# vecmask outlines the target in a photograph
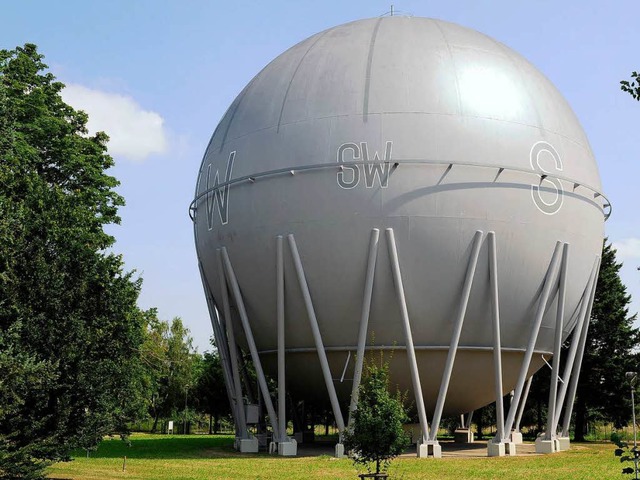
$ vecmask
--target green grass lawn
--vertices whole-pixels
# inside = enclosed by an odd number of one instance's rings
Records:
[[[358,480],[357,474],[362,472],[356,469],[349,459],[335,459],[328,455],[286,458],[264,454],[254,455],[238,454],[232,448],[232,436],[175,436],[136,434],[131,437],[131,448],[119,439],[105,440],[89,459],[80,451],[73,462],[56,464],[49,469],[49,478],[78,480],[139,479],[170,480],[191,479],[345,479]],[[624,479],[620,472],[622,467],[613,454],[614,446],[609,443],[573,444],[570,451],[551,455],[496,458],[467,458],[419,459],[407,456],[393,461],[389,472],[392,479],[569,479]],[[122,469],[125,454],[127,458],[126,471]]]

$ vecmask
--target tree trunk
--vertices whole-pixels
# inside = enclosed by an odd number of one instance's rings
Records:
[[[220,422],[219,415],[215,415],[214,420],[214,434],[218,434],[220,429]]]
[[[376,461],[376,474],[379,474],[380,472],[380,461],[378,458]]]
[[[542,432],[544,427],[543,422],[542,410],[543,402],[541,397],[541,393],[539,393],[537,397],[537,430],[538,432]]]
[[[478,439],[482,439],[483,437],[483,433],[482,431],[484,426],[483,423],[483,418],[484,408],[483,408],[476,410],[475,420],[476,418],[477,431]]]
[[[159,415],[156,415],[154,419],[154,422],[151,431],[151,433],[156,433],[157,426],[159,419]]]
[[[579,396],[576,401],[575,412],[575,426],[574,441],[583,442],[585,439],[586,411],[586,407],[583,400]]]
[[[209,434],[210,436],[213,432],[213,417],[210,413],[209,424]]]

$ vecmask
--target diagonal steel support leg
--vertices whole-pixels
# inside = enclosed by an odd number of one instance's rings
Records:
[[[483,231],[476,231],[473,240],[471,254],[467,269],[457,316],[454,324],[454,328],[442,378],[438,397],[432,421],[431,434],[430,441],[436,441],[437,434],[454,364],[463,325],[465,317],[474,277],[483,237]]]
[[[523,394],[519,403],[517,406],[517,414],[514,426],[514,430],[519,433],[520,429],[520,425],[526,404],[530,390],[533,378],[533,374],[527,381]]]
[[[591,313],[597,285],[597,273],[590,292],[588,312],[581,332],[579,350],[577,355],[575,369],[571,379],[563,421],[562,436],[564,437],[568,437],[571,417],[581,368],[590,321]],[[598,258],[596,272],[599,270],[600,262]]]
[[[289,233],[288,240],[296,271],[306,308],[318,355],[333,411],[337,426],[341,437],[344,431],[345,426],[330,370],[326,354],[309,290],[294,236]]]
[[[218,351],[223,368],[222,371],[228,398],[229,398],[230,406],[236,429],[240,432],[239,421],[235,407],[235,402],[234,385],[231,370],[229,354],[226,348],[226,342],[221,330],[218,317],[218,313],[215,307],[208,282],[204,273],[201,263],[199,261],[199,268],[205,292],[205,296],[209,313],[215,340]]]
[[[239,369],[239,362],[233,324],[231,317],[229,300],[226,279],[223,266],[222,253],[218,248],[217,253],[219,280],[224,313],[226,321],[226,328],[228,340],[228,348],[230,355],[233,383],[235,391],[236,403],[236,413],[239,423],[239,437],[243,439],[249,438],[249,434],[247,428],[243,397]]]
[[[574,327],[570,349],[568,353],[559,394],[557,398],[554,418],[554,422],[552,426],[552,432],[557,433],[560,416],[569,384],[575,361],[576,354],[580,343],[580,338],[584,323],[590,314],[589,311],[589,304],[593,283],[597,281],[597,273],[599,262],[597,258],[595,261],[581,301],[577,325]]]
[[[545,440],[553,440],[556,436],[555,429],[553,431],[558,387],[558,382],[560,366],[560,360],[562,344],[562,334],[564,326],[564,314],[566,299],[566,286],[569,250],[569,244],[564,243],[560,272],[558,300],[554,341],[554,348],[549,396],[548,403],[547,428],[544,436]]]
[[[402,323],[405,337],[406,349],[415,397],[421,429],[422,439],[423,442],[429,440],[429,430],[419,374],[410,324],[403,285],[394,233],[392,228],[387,228],[386,233],[389,253],[396,292],[401,312]]]
[[[275,438],[280,438],[277,418],[272,401],[253,335],[237,280],[227,252],[226,247],[222,247],[221,252],[226,274],[228,278],[239,313],[241,321],[248,345],[258,380],[263,399],[269,416]]]
[[[472,409],[467,415],[466,422],[465,420],[464,427],[466,429],[470,429],[474,412]]]
[[[366,340],[371,304],[378,247],[379,233],[379,229],[372,229],[369,246],[369,251],[364,293],[358,338],[354,375],[349,412],[348,426],[352,425],[353,413],[357,407],[359,389],[363,367]]]
[[[513,402],[510,408],[505,425],[505,431],[510,432],[515,420],[516,412],[516,407],[520,402],[526,378],[542,321],[552,288],[556,283],[556,276],[560,259],[562,247],[562,242],[558,241],[556,244],[550,265],[545,280],[543,289],[535,318],[533,323],[528,345],[523,360],[515,390]]]

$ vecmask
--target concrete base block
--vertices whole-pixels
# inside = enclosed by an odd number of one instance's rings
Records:
[[[241,453],[257,453],[259,450],[259,443],[257,437],[252,437],[248,439],[239,439],[238,442],[239,448],[238,448]]]
[[[516,456],[516,444],[512,442],[506,442],[504,443],[505,447],[505,455],[510,456]]]
[[[515,431],[511,433],[511,443],[517,444],[521,444],[523,443],[523,439],[522,434],[521,432],[515,432]]]
[[[428,451],[429,455],[433,456],[433,458],[442,458],[442,450],[440,445],[436,443],[432,444],[428,444]]]
[[[420,458],[427,458],[428,456],[428,449],[426,444],[422,444],[418,443],[417,446],[417,457]]]
[[[511,432],[511,443],[515,443],[517,445],[521,445],[522,443],[522,433],[518,432]]]
[[[487,445],[488,452],[488,456],[491,457],[500,457],[505,456],[505,444],[504,442],[496,443],[489,441]]]
[[[474,433],[469,429],[457,429],[454,433],[454,439],[455,443],[474,443]]]
[[[536,453],[549,454],[559,451],[559,443],[556,439],[546,440],[545,441],[544,437],[538,437],[535,442]]]
[[[335,445],[335,458],[343,458],[345,457],[344,446],[343,444],[339,443]]]
[[[557,437],[558,445],[558,450],[561,451],[565,451],[570,449],[570,441],[569,437]]]
[[[279,456],[297,456],[297,443],[295,439],[289,439],[289,441],[283,442],[279,442],[277,450]]]
[[[437,458],[442,458],[442,451],[441,446],[437,443],[424,443],[420,444],[417,444],[417,458],[426,458],[430,457]]]

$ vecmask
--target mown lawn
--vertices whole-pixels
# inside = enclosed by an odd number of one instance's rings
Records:
[[[349,459],[337,460],[328,455],[288,458],[266,455],[240,455],[233,450],[231,436],[174,436],[137,434],[131,437],[131,448],[119,439],[106,440],[87,459],[81,451],[73,462],[57,464],[50,468],[50,478],[79,480],[140,479],[166,480],[209,479],[345,479],[358,480],[357,474],[362,472],[356,469]],[[408,456],[395,460],[389,472],[392,479],[514,479],[591,479],[595,480],[622,479],[621,465],[614,456],[612,444],[573,444],[570,451],[552,455],[499,458],[444,458],[440,460],[427,460]],[[127,458],[126,471],[122,469],[125,454]]]

